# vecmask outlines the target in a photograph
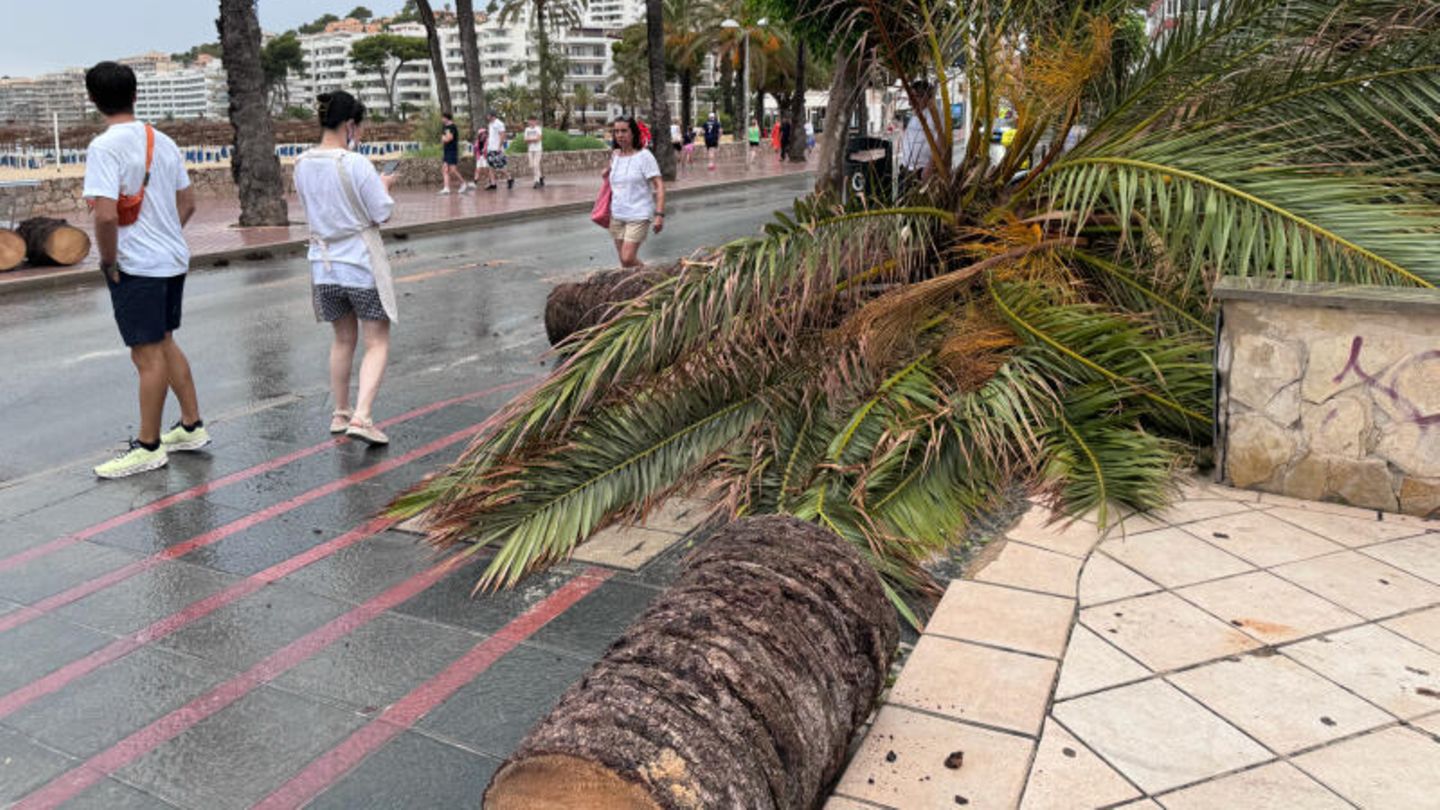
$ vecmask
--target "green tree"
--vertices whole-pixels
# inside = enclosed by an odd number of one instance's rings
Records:
[[[569,555],[575,544],[612,520],[639,513],[702,476],[724,487],[732,513],[789,513],[824,525],[856,545],[882,574],[900,610],[911,611],[903,596],[932,590],[922,564],[954,544],[968,521],[1018,486],[1029,485],[1071,513],[1157,507],[1170,497],[1173,471],[1212,437],[1213,313],[1209,291],[1219,276],[1432,287],[1440,282],[1440,223],[1433,111],[1440,108],[1440,48],[1430,6],[1407,0],[1239,0],[1195,5],[1122,74],[1112,69],[1116,36],[1131,3],[1045,1],[933,5],[926,0],[824,5],[837,40],[868,43],[854,55],[862,71],[904,81],[934,159],[929,173],[892,208],[865,208],[819,195],[765,230],[674,268],[673,275],[606,322],[563,343],[554,376],[504,408],[460,460],[399,503],[401,513],[426,508],[436,544],[465,543],[465,555],[496,546],[482,583],[497,586]],[[1014,141],[992,151],[990,124],[1003,103],[1015,111]],[[949,105],[963,101],[975,110],[970,128],[954,132]],[[940,88],[933,106],[907,88],[921,77]]]
[[[703,67],[705,55],[711,50],[711,43],[704,31],[705,0],[663,0],[665,35],[665,54],[670,70],[679,81],[681,100],[680,123],[682,130],[687,130],[694,125],[693,102],[693,91],[695,78]]]
[[[339,21],[341,19],[333,14],[326,13],[313,21],[299,26],[297,30],[301,34],[313,34],[323,32],[326,26],[330,23]]]
[[[358,5],[345,16],[350,19],[354,19],[364,21],[368,21],[373,18],[374,14],[368,7],[362,5]]]
[[[428,44],[424,38],[402,36],[386,33],[372,35],[356,41],[351,48],[350,59],[358,71],[373,73],[377,76],[387,95],[387,108],[393,116],[397,111],[395,101],[395,82],[401,68],[408,62],[426,59],[429,54]]]
[[[504,26],[527,18],[535,34],[536,54],[535,69],[538,75],[538,102],[543,126],[551,125],[552,115],[559,92],[560,83],[555,81],[555,60],[563,61],[563,56],[553,53],[550,36],[553,31],[579,26],[584,8],[584,0],[505,0],[498,4],[498,21]],[[563,78],[563,66],[560,73]]]
[[[303,52],[295,31],[288,31],[283,34],[272,38],[261,48],[261,62],[264,75],[266,91],[270,99],[270,107],[283,109],[290,105],[289,79],[291,75],[303,75],[305,68]]]
[[[422,24],[425,29],[428,54],[431,64],[431,71],[441,111],[446,114],[453,114],[449,83],[436,18],[428,0],[416,0],[416,7]]]
[[[588,84],[582,83],[576,85],[572,95],[575,104],[578,108],[580,116],[580,131],[587,132],[587,111],[595,99],[595,95]]]
[[[222,58],[222,50],[219,42],[215,42],[192,46],[188,51],[171,55],[172,60],[188,65],[196,61],[200,55],[205,54],[218,58]]]
[[[627,115],[633,115],[648,95],[648,51],[646,41],[647,33],[643,24],[634,24],[622,30],[619,38],[611,44],[612,54],[611,73],[608,82],[608,94],[618,102]]]

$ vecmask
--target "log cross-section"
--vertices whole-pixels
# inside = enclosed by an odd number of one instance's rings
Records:
[[[877,576],[855,549],[828,531],[793,518],[771,516],[734,521],[691,555],[673,586],[661,595],[532,731],[496,774],[484,798],[490,810],[631,810],[699,810],[713,808],[814,808],[843,766],[851,736],[868,715],[882,688],[898,638],[897,620]]]
[[[90,238],[86,232],[69,224],[65,219],[38,217],[22,221],[15,232],[25,241],[28,261],[32,265],[56,265],[67,266],[77,264],[89,255],[91,244]]]

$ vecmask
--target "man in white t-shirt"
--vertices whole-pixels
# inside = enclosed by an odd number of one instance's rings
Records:
[[[508,162],[505,152],[505,138],[506,128],[504,122],[498,118],[494,110],[490,110],[487,114],[488,121],[486,147],[486,161],[489,172],[489,182],[485,190],[496,190],[502,174],[507,182],[507,188],[513,189],[514,179],[507,168]]]
[[[189,361],[172,336],[180,324],[184,286],[190,255],[181,230],[196,208],[181,152],[169,137],[134,118],[137,81],[130,67],[103,61],[86,72],[87,94],[105,119],[108,129],[92,141],[87,151],[83,193],[92,208],[101,269],[109,289],[115,320],[139,375],[140,424],[138,434],[124,454],[95,468],[99,478],[119,478],[166,466],[169,452],[199,450],[211,441],[201,418]],[[173,390],[180,406],[180,420],[162,436],[160,427],[168,391]],[[139,194],[138,214],[133,211]]]
[[[929,83],[918,79],[912,86],[912,97],[919,106],[914,111],[902,135],[900,151],[900,164],[903,171],[901,188],[909,188],[924,178],[930,172],[932,160],[931,149],[922,120],[930,125],[930,132],[939,137],[936,112],[933,100],[933,92]]]
[[[532,169],[533,183],[533,188],[544,188],[544,178],[542,170],[543,146],[543,130],[537,117],[532,115],[528,120],[526,129],[524,131],[524,137],[527,148],[529,161]]]

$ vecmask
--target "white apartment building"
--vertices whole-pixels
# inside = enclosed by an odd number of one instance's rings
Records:
[[[645,0],[591,0],[582,16],[583,25],[588,28],[596,28],[604,30],[615,31],[645,19]]]
[[[27,125],[50,125],[57,115],[61,126],[82,123],[93,111],[84,88],[84,68],[71,68],[64,71],[28,78],[0,79],[0,122]]]
[[[228,92],[225,74],[221,60],[210,60],[204,67],[179,68],[175,66],[139,73],[135,114],[142,120],[153,121],[166,119],[223,118],[228,115]]]

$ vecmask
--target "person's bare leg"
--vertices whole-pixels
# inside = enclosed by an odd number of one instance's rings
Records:
[[[618,244],[619,255],[622,267],[629,268],[637,268],[644,265],[638,258],[638,252],[641,244],[635,242],[625,241]]]
[[[331,348],[329,365],[332,396],[335,411],[350,411],[349,389],[353,359],[358,337],[357,316],[351,311],[333,322],[334,336]]]
[[[200,420],[198,400],[191,370],[187,357],[174,340],[172,334],[168,333],[161,345],[163,349],[169,389],[174,392],[181,408],[181,420],[184,425],[193,425]]]
[[[149,444],[159,442],[164,403],[169,389],[169,379],[163,342],[131,347],[131,357],[139,375],[140,428],[137,437],[139,441]]]
[[[387,320],[364,320],[361,325],[365,347],[364,354],[361,364],[357,401],[354,417],[355,421],[368,421],[372,419],[372,408],[380,386],[388,359],[390,324]]]

